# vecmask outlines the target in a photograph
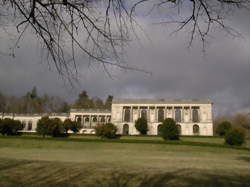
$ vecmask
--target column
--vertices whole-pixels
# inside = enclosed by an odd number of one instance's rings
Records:
[[[190,106],[190,122],[192,122],[192,106]]]
[[[131,106],[130,109],[130,122],[133,122],[133,106]]]

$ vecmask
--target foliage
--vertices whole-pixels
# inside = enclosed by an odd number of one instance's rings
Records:
[[[101,137],[104,138],[109,138],[109,139],[113,138],[117,138],[116,131],[117,133],[117,128],[114,124],[110,123],[105,123],[107,124],[99,124],[95,127],[96,135]]]
[[[250,118],[249,114],[246,114],[242,113],[240,114],[236,114],[233,118],[233,124],[237,125],[235,126],[240,126],[247,129],[250,129]]]
[[[135,127],[140,133],[140,134],[144,135],[147,134],[148,128],[147,119],[142,118],[138,118],[135,123]]]
[[[50,126],[50,120],[48,116],[44,117],[42,117],[37,123],[37,125],[36,132],[44,137],[46,136],[44,135],[49,135],[50,133],[49,124]]]
[[[225,144],[232,145],[238,145],[238,146],[242,145],[245,141],[245,131],[243,129],[239,128],[233,128],[227,132],[225,138]]]
[[[89,97],[87,91],[83,90],[79,95],[77,100],[74,102],[73,106],[76,108],[82,108],[91,109],[95,108],[100,109],[111,109],[111,107],[113,96],[111,96],[109,95],[104,104],[103,100],[97,97]]]
[[[3,135],[8,135],[6,136],[13,135],[17,135],[21,133],[17,131],[24,129],[23,128],[23,126],[20,121],[11,119],[10,118],[6,118],[4,119],[0,119],[0,133]]]
[[[63,122],[63,126],[65,130],[66,134],[68,134],[69,129],[70,130],[74,132],[74,133],[79,132],[79,131],[81,128],[81,127],[80,123],[79,123],[75,121],[70,120],[72,119],[67,119]]]
[[[218,136],[224,136],[230,129],[231,131],[232,126],[230,122],[228,121],[224,121],[220,123],[219,123],[217,127],[216,128],[216,134],[220,135]]]
[[[65,129],[61,120],[58,118],[49,119],[48,117],[44,117],[38,121],[37,126],[37,130],[36,128],[37,133],[42,135],[44,138],[47,134],[48,135],[55,137],[60,137],[65,136]]]
[[[168,118],[164,120],[162,125],[160,129],[160,134],[164,140],[178,140],[179,138],[179,132],[175,121],[171,118]]]

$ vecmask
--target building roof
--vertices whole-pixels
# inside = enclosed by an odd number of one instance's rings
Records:
[[[70,109],[70,112],[76,112],[91,113],[111,113],[111,110],[107,109],[89,109],[77,108],[74,108]]]
[[[21,116],[28,117],[35,117],[50,116],[62,116],[67,117],[70,115],[67,113],[3,113],[0,115],[5,116],[10,116],[14,117],[12,116],[19,117],[23,117]]]
[[[113,99],[113,104],[212,104],[212,101],[208,99]]]

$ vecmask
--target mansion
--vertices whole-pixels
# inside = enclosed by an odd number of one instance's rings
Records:
[[[135,122],[139,117],[147,119],[148,123],[148,135],[157,135],[159,132],[160,125],[165,118],[173,118],[176,122],[181,135],[188,135],[213,136],[212,102],[209,100],[185,100],[181,99],[177,100],[159,99],[114,99],[112,103],[111,111],[102,109],[71,109],[69,113],[34,114],[8,114],[2,113],[1,118],[10,118],[21,121],[24,126],[23,132],[35,132],[38,120],[45,116],[49,116],[49,118],[58,118],[63,121],[68,118],[79,122],[82,127],[79,133],[90,134],[94,134],[95,132],[94,128],[97,124],[111,122],[118,128],[118,134],[129,135],[135,135],[139,134],[135,127]]]

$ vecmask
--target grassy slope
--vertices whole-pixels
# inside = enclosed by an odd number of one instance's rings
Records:
[[[216,147],[200,146],[176,145],[132,143],[111,143],[76,141],[66,141],[46,139],[31,139],[23,137],[17,138],[6,138],[0,137],[0,186],[44,186],[49,184],[52,186],[62,185],[63,186],[69,186],[73,185],[78,186],[164,186],[168,185],[173,186],[229,186],[233,185],[246,186],[250,184],[250,152],[247,150],[241,150]],[[197,139],[189,137],[188,140],[198,141]],[[134,139],[140,139],[143,137],[134,137]],[[82,137],[73,137],[72,139],[78,138]],[[133,137],[127,137],[128,140]]]

